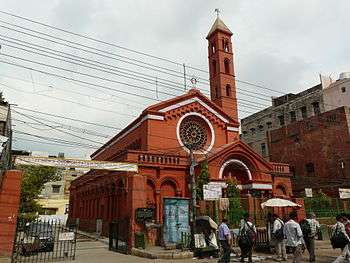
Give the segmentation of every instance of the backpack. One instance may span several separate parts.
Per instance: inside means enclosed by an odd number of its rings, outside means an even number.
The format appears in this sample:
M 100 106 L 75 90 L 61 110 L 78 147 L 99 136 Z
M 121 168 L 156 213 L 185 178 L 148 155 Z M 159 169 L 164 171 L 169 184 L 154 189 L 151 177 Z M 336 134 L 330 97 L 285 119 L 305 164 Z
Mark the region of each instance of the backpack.
M 312 233 L 311 226 L 309 222 L 305 219 L 303 219 L 299 224 L 300 226 L 304 237 L 310 237 Z
M 283 240 L 284 238 L 284 224 L 282 220 L 276 219 L 280 221 L 281 225 L 281 226 L 274 234 L 274 238 L 278 240 Z
M 339 248 L 343 249 L 349 242 L 348 238 L 347 237 L 344 232 L 343 233 L 338 225 L 337 225 L 330 239 L 333 249 L 338 248 Z
M 252 227 L 246 222 L 245 221 L 245 225 L 239 238 L 238 243 L 241 248 L 252 247 L 256 239 L 256 234 Z

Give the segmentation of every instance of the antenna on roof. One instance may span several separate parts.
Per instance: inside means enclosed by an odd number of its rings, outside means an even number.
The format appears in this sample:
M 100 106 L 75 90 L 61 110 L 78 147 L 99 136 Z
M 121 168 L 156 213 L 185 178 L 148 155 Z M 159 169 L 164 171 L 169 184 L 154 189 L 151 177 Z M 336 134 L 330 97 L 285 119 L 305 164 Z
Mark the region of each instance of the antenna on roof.
M 216 12 L 217 16 L 218 19 L 219 17 L 219 13 L 221 12 L 217 7 L 214 12 Z

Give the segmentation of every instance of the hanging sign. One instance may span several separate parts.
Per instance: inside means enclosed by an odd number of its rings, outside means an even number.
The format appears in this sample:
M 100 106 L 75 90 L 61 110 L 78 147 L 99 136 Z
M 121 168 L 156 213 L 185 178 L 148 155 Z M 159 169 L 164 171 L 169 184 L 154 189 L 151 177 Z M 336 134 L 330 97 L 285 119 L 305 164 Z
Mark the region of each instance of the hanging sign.
M 339 188 L 339 195 L 340 199 L 350 199 L 350 189 L 346 188 Z
M 97 169 L 106 170 L 121 171 L 134 172 L 138 172 L 138 165 L 133 163 L 110 162 L 78 159 L 58 158 L 43 157 L 23 156 L 18 156 L 14 159 L 16 164 L 29 165 L 38 165 L 58 167 L 68 168 L 72 167 L 76 168 Z
M 313 193 L 312 188 L 305 188 L 305 196 L 308 197 L 313 197 Z
M 154 208 L 140 208 L 136 209 L 136 220 L 139 222 L 143 222 L 148 221 L 154 219 Z
M 219 185 L 212 185 L 206 184 L 208 185 L 203 185 L 203 196 L 204 200 L 217 200 L 222 197 L 222 187 Z

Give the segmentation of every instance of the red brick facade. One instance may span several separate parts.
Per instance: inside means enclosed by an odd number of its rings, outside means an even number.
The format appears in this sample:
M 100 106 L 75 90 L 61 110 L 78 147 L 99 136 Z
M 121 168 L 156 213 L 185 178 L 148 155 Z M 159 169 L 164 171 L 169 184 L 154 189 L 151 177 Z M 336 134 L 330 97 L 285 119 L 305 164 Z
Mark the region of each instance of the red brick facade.
M 310 118 L 290 124 L 285 127 L 268 132 L 270 155 L 270 160 L 278 162 L 286 162 L 290 164 L 295 176 L 293 180 L 293 189 L 295 193 L 300 194 L 304 192 L 304 188 L 311 188 L 315 190 L 321 189 L 334 197 L 338 197 L 338 188 L 349 188 L 350 186 L 350 121 L 350 112 L 348 107 L 341 107 L 334 110 L 326 112 Z
M 21 187 L 22 173 L 21 171 L 10 170 L 4 173 L 2 182 L 0 190 L 0 250 L 0 256 L 12 256 L 13 245 L 16 229 L 19 204 Z
M 253 191 L 255 195 L 263 197 L 280 196 L 288 197 L 292 195 L 289 169 L 288 165 L 267 162 L 239 139 L 238 132 L 239 125 L 237 111 L 235 81 L 233 73 L 233 58 L 231 40 L 232 34 L 220 20 L 212 29 L 208 36 L 209 44 L 209 58 L 211 83 L 211 100 L 205 96 L 197 89 L 190 90 L 187 94 L 156 104 L 145 109 L 139 117 L 92 155 L 92 159 L 99 160 L 138 163 L 139 171 L 137 175 L 133 174 L 110 172 L 92 172 L 73 181 L 71 185 L 70 208 L 70 219 L 79 219 L 81 228 L 95 232 L 97 219 L 103 220 L 105 234 L 107 234 L 107 223 L 117 219 L 126 218 L 130 220 L 129 233 L 129 246 L 133 245 L 135 231 L 145 231 L 145 225 L 136 223 L 135 216 L 136 208 L 154 207 L 156 212 L 154 220 L 162 225 L 163 219 L 163 197 L 191 197 L 188 189 L 189 179 L 189 154 L 184 146 L 186 139 L 196 135 L 190 129 L 194 128 L 199 129 L 201 146 L 195 152 L 195 159 L 199 162 L 195 171 L 198 176 L 201 161 L 208 161 L 211 180 L 216 181 L 224 181 L 229 177 L 236 177 L 242 187 L 242 194 L 250 198 Z M 192 123 L 196 123 L 187 130 L 182 127 Z M 215 41 L 215 55 L 212 46 Z M 215 63 L 210 62 L 215 58 Z

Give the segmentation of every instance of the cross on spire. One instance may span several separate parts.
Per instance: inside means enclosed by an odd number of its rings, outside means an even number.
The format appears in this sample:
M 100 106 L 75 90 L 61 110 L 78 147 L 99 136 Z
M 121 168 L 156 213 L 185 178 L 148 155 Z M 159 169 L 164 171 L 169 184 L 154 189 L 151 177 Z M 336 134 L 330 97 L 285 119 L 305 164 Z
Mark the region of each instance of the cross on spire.
M 219 13 L 221 12 L 217 7 L 214 12 L 216 12 L 217 16 L 218 19 L 219 17 Z

